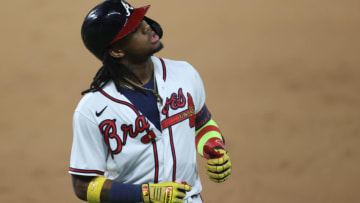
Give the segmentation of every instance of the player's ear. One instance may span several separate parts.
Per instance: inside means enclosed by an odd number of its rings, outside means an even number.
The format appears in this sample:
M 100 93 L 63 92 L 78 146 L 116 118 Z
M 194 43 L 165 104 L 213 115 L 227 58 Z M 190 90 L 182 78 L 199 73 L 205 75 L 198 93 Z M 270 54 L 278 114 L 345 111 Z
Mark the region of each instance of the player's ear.
M 125 52 L 122 50 L 118 48 L 112 47 L 114 48 L 110 48 L 109 51 L 109 53 L 112 57 L 117 58 L 119 59 L 124 57 L 125 56 Z

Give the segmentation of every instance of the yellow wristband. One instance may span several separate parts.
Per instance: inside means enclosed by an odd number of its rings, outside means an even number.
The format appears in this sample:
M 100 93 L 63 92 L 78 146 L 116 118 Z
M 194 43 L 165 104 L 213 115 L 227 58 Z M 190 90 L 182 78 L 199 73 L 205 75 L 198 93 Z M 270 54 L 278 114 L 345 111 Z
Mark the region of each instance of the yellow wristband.
M 150 203 L 149 187 L 149 185 L 147 184 L 143 184 L 142 186 L 142 190 L 144 203 Z
M 100 203 L 100 196 L 102 188 L 104 183 L 107 179 L 103 177 L 99 176 L 95 178 L 89 183 L 87 193 L 87 201 L 90 203 Z

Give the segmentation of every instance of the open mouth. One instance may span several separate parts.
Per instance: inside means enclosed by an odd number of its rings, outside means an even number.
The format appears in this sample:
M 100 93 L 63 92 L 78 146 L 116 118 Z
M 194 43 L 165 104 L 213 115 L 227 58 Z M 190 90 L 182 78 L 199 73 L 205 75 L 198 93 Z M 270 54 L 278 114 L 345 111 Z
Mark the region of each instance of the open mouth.
M 151 43 L 154 43 L 158 41 L 159 40 L 159 36 L 154 32 L 154 34 L 153 34 L 151 39 Z

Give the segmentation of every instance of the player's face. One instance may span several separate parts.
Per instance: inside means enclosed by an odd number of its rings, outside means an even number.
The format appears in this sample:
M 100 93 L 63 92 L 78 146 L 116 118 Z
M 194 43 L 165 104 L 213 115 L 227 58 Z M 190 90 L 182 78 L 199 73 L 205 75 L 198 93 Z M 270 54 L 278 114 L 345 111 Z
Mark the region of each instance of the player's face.
M 161 50 L 163 46 L 158 36 L 145 21 L 142 21 L 136 29 L 122 40 L 120 40 L 121 42 L 114 45 L 124 52 L 124 57 L 133 61 L 139 61 L 147 59 L 155 53 Z

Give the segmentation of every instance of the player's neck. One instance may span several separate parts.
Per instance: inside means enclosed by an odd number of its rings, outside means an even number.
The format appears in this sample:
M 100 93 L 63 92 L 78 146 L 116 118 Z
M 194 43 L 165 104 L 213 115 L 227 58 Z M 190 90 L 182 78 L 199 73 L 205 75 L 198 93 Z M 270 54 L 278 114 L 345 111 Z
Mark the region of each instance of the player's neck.
M 145 84 L 150 80 L 153 73 L 154 67 L 154 65 L 150 57 L 149 59 L 143 62 L 139 63 L 127 63 L 132 72 L 133 72 L 142 83 L 143 84 Z M 134 78 L 129 78 L 129 79 L 138 84 L 138 81 Z M 141 85 L 140 83 L 139 85 Z

